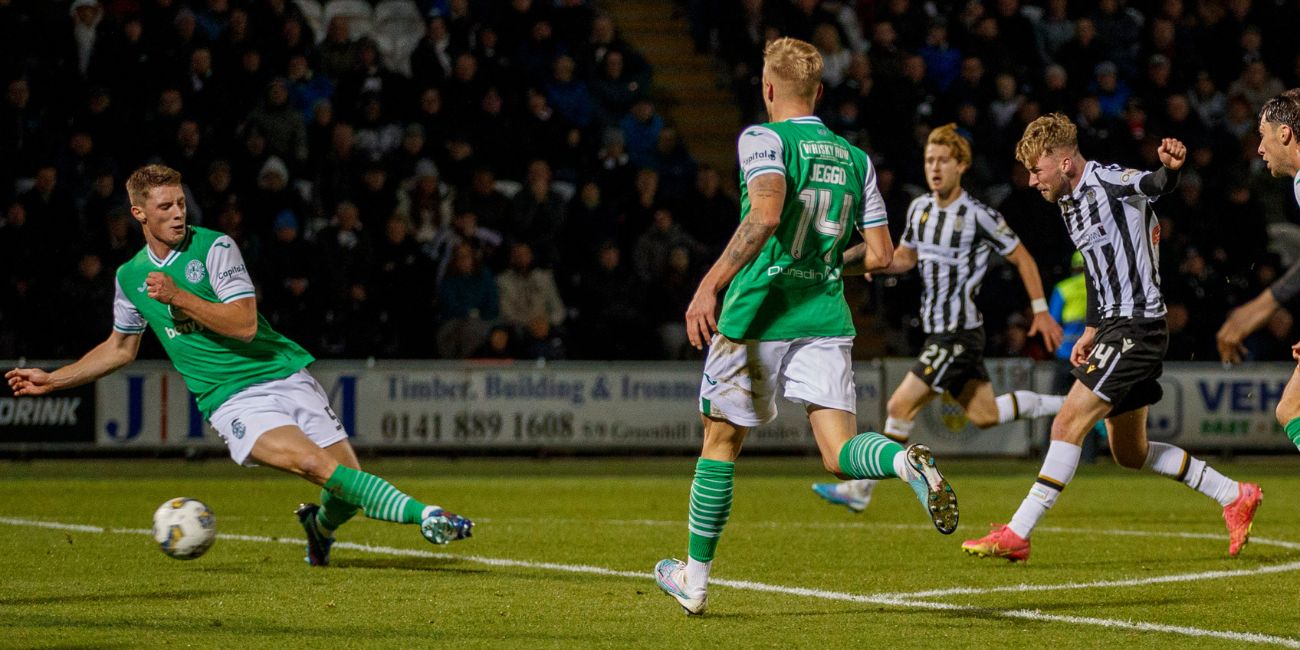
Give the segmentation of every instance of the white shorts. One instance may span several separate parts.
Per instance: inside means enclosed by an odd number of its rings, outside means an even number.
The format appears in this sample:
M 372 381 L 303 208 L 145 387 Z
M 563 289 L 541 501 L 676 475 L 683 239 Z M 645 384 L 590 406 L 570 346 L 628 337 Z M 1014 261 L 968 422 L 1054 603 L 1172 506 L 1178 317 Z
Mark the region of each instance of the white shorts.
M 252 385 L 234 394 L 213 412 L 209 421 L 228 447 L 232 459 L 239 464 L 252 466 L 249 456 L 258 438 L 267 431 L 281 426 L 296 426 L 320 447 L 324 448 L 347 439 L 347 432 L 329 405 L 328 396 L 318 382 L 304 368 L 285 378 Z
M 851 362 L 852 337 L 817 337 L 772 341 L 738 341 L 716 334 L 711 341 L 701 385 L 700 410 L 704 415 L 725 420 L 739 426 L 756 427 L 772 421 L 777 415 L 776 401 L 778 388 L 787 400 L 797 403 L 836 409 L 856 414 L 856 394 Z

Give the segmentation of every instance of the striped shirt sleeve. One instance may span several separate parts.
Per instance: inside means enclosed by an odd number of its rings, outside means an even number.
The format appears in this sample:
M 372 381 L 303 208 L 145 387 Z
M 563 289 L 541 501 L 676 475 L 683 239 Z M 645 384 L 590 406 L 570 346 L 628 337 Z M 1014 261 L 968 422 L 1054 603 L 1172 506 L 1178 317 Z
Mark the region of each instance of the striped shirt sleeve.
M 218 299 L 223 303 L 229 303 L 235 300 L 255 296 L 255 289 L 245 262 L 238 247 L 230 237 L 223 235 L 216 240 L 208 251 L 206 263 L 210 283 Z
M 867 161 L 863 185 L 863 204 L 858 226 L 860 231 L 880 227 L 886 227 L 888 223 L 886 208 L 883 198 L 877 186 L 877 177 L 874 165 Z
M 147 327 L 147 323 L 140 313 L 127 297 L 119 279 L 115 283 L 115 294 L 113 306 L 113 330 L 127 334 L 136 334 L 143 333 Z
M 751 126 L 742 131 L 737 144 L 738 157 L 744 181 L 747 184 L 760 175 L 773 173 L 786 174 L 786 167 L 784 161 L 782 142 L 775 132 L 764 126 Z
M 1114 198 L 1124 199 L 1136 195 L 1153 199 L 1159 195 L 1149 197 L 1140 189 L 1140 183 L 1150 172 L 1110 165 L 1106 166 L 1098 165 L 1096 169 L 1096 177 Z
M 914 219 L 922 199 L 917 197 L 909 206 L 906 217 L 905 227 L 899 241 L 899 246 L 905 246 L 911 248 L 916 248 L 916 227 Z
M 978 227 L 977 231 L 981 239 L 987 241 L 1003 256 L 1010 254 L 1020 243 L 1018 237 L 1010 228 L 1003 217 L 998 211 L 991 208 L 975 209 L 975 215 Z

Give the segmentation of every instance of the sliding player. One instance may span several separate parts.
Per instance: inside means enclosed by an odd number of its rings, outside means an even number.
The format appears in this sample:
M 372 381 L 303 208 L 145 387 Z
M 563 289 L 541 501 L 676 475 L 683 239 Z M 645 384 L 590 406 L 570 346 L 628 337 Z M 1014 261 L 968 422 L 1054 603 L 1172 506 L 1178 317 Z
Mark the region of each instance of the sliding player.
M 152 328 L 191 392 L 197 396 L 198 409 L 224 439 L 233 460 L 242 465 L 262 464 L 294 474 L 323 487 L 320 505 L 306 504 L 296 512 L 307 536 L 307 561 L 314 566 L 328 565 L 334 531 L 363 508 L 369 518 L 419 525 L 423 537 L 438 545 L 471 536 L 472 521 L 409 497 L 383 479 L 360 470 L 358 460 L 321 386 L 305 369 L 315 359 L 301 347 L 273 330 L 257 311 L 254 287 L 239 249 L 227 235 L 186 223 L 187 210 L 179 172 L 159 164 L 137 169 L 126 182 L 132 214 L 142 226 L 146 246 L 117 270 L 113 331 L 107 339 L 76 362 L 51 372 L 30 368 L 12 369 L 5 377 L 16 396 L 40 395 L 92 382 L 133 362 L 146 327 Z

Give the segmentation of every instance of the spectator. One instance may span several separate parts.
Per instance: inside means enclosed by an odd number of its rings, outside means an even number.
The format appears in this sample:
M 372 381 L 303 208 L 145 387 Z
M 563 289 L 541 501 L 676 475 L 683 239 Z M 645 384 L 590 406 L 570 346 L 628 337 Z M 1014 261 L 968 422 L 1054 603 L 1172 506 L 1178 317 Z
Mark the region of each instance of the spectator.
M 438 285 L 438 329 L 436 338 L 439 356 L 453 359 L 466 358 L 484 344 L 489 324 L 497 318 L 500 308 L 497 284 L 490 271 L 481 264 L 472 247 L 465 242 L 454 247 L 448 271 Z
M 565 201 L 553 190 L 551 168 L 545 160 L 535 160 L 529 164 L 525 187 L 514 196 L 512 211 L 512 219 L 509 229 L 510 236 L 516 241 L 528 244 L 539 266 L 548 268 L 553 266 L 558 249 L 557 234 L 562 229 Z
M 667 273 L 671 254 L 678 250 L 685 251 L 688 261 L 695 259 L 702 259 L 704 254 L 703 246 L 692 238 L 675 223 L 672 212 L 664 207 L 655 211 L 651 228 L 638 239 L 634 256 L 636 272 L 642 282 L 648 286 Z
M 566 318 L 566 311 L 551 272 L 534 266 L 533 251 L 528 244 L 520 242 L 510 245 L 509 266 L 497 279 L 502 321 L 520 330 L 526 329 L 535 317 L 544 318 L 552 328 L 557 328 L 563 324 Z
M 631 111 L 620 123 L 625 149 L 632 165 L 639 167 L 654 167 L 654 155 L 660 131 L 664 126 L 663 120 L 655 111 L 654 105 L 647 99 L 641 98 L 633 104 Z

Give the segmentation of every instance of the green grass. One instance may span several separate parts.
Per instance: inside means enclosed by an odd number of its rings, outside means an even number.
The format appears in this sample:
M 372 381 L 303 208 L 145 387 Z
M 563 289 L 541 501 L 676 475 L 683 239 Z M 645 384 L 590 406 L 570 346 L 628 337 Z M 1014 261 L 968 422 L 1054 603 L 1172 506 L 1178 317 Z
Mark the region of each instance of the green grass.
M 708 616 L 689 620 L 648 578 L 655 560 L 684 554 L 686 501 L 693 459 L 388 461 L 369 461 L 367 467 L 412 494 L 478 519 L 474 539 L 433 549 L 411 528 L 357 518 L 339 533 L 342 541 L 463 556 L 586 565 L 646 573 L 642 579 L 488 565 L 456 557 L 416 557 L 337 548 L 330 569 L 307 568 L 298 545 L 224 539 L 196 562 L 168 560 L 144 534 L 67 531 L 0 523 L 0 647 L 418 647 L 936 647 L 1241 647 L 1238 641 L 999 616 L 999 610 L 1028 609 L 1051 615 L 1078 616 L 1300 638 L 1300 620 L 1293 614 L 1300 569 L 1170 584 L 941 596 L 927 601 L 972 607 L 953 612 L 714 586 Z M 1032 561 L 1024 566 L 970 558 L 959 552 L 960 540 L 983 533 L 987 522 L 1005 521 L 1025 495 L 1038 464 L 1018 461 L 959 461 L 942 464 L 959 493 L 963 521 L 955 536 L 939 536 L 903 484 L 881 485 L 868 512 L 858 516 L 820 502 L 807 487 L 823 477 L 816 459 L 741 459 L 732 519 L 721 542 L 713 577 L 864 595 L 932 589 L 1120 580 L 1221 570 L 1251 570 L 1300 561 L 1300 552 L 1257 540 L 1300 541 L 1300 524 L 1290 517 L 1289 505 L 1300 490 L 1296 459 L 1289 456 L 1219 465 L 1229 476 L 1261 482 L 1266 492 L 1252 543 L 1238 560 L 1230 559 L 1218 505 L 1172 481 L 1103 464 L 1083 468 L 1035 537 Z M 0 516 L 127 529 L 147 529 L 153 509 L 170 496 L 200 497 L 214 509 L 221 532 L 295 539 L 300 533 L 291 509 L 318 494 L 308 483 L 271 471 L 239 469 L 226 461 L 103 460 L 0 462 Z M 1065 532 L 1056 528 L 1214 534 L 1214 540 Z

